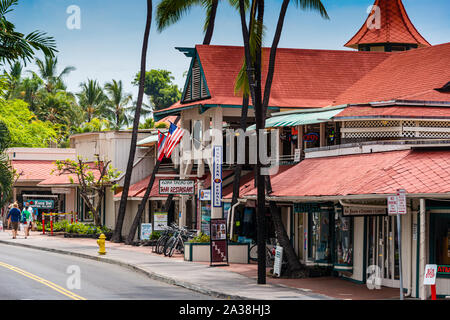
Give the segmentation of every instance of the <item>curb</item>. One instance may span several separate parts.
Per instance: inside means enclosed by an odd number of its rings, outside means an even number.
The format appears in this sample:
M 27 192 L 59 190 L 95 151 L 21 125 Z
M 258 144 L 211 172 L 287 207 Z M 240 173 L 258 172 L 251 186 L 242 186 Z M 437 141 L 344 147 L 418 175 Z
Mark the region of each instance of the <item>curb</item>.
M 220 299 L 231 300 L 255 300 L 251 298 L 242 296 L 225 294 L 225 293 L 198 286 L 189 282 L 178 280 L 152 272 L 143 269 L 135 265 L 103 257 L 57 249 L 49 248 L 44 248 L 32 245 L 19 243 L 14 243 L 0 239 L 0 244 L 23 247 L 38 250 L 61 254 L 74 256 L 91 260 L 108 263 L 121 266 L 134 271 L 141 273 L 154 280 L 177 286 Z

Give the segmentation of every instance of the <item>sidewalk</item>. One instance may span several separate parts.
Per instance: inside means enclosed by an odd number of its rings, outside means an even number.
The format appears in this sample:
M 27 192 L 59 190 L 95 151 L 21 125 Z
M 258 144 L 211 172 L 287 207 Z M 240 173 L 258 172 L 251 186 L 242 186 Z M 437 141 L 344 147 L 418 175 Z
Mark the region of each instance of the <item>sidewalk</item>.
M 267 277 L 267 285 L 258 285 L 256 280 L 257 264 L 234 264 L 224 267 L 210 267 L 208 263 L 196 263 L 184 261 L 183 255 L 175 255 L 171 258 L 151 253 L 151 247 L 137 247 L 107 242 L 106 247 L 107 254 L 103 256 L 97 255 L 98 247 L 95 239 L 67 238 L 60 236 L 54 236 L 42 235 L 38 232 L 32 232 L 28 239 L 24 239 L 23 235 L 19 235 L 17 239 L 11 239 L 11 232 L 7 229 L 4 233 L 0 232 L 0 243 L 21 246 L 53 252 L 72 255 L 120 265 L 145 274 L 154 279 L 186 288 L 218 298 L 231 299 L 287 300 L 291 299 L 300 300 L 358 299 L 393 299 L 398 298 L 398 289 L 386 288 L 379 290 L 368 290 L 366 286 L 335 278 L 282 279 Z

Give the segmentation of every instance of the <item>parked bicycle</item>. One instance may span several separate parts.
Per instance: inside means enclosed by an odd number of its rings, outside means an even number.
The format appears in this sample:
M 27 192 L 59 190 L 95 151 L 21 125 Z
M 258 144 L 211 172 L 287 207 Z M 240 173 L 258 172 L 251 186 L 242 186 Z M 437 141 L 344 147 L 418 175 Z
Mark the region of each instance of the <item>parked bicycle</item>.
M 174 231 L 174 232 L 172 236 L 166 243 L 166 245 L 164 249 L 164 255 L 167 256 L 172 257 L 173 253 L 174 253 L 176 249 L 179 253 L 184 253 L 184 242 L 187 241 L 195 236 L 196 232 L 196 230 L 189 230 L 184 227 L 181 227 Z
M 172 225 L 164 227 L 164 229 L 161 235 L 152 250 L 152 252 L 159 253 L 157 254 L 161 254 L 164 252 L 166 245 L 167 241 L 171 238 L 177 228 L 176 224 L 172 223 Z
M 276 243 L 275 239 L 269 239 L 266 243 L 265 253 L 266 263 L 266 267 L 272 267 L 274 263 L 275 257 L 275 253 Z M 256 243 L 253 243 L 250 248 L 249 255 L 249 259 L 253 261 L 258 261 L 258 247 Z

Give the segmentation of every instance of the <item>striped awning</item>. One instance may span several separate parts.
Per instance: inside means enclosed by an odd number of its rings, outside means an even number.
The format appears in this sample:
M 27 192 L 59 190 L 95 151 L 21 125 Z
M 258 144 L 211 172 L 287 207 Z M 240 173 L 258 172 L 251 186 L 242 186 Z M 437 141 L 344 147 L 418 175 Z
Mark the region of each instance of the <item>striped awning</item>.
M 319 123 L 329 121 L 333 117 L 342 111 L 346 106 L 341 106 L 337 107 L 332 107 L 318 108 L 306 110 L 300 110 L 284 112 L 279 113 L 275 114 L 270 118 L 266 119 L 266 128 L 279 127 L 289 127 Z M 257 125 L 253 125 L 248 128 L 248 130 L 255 130 Z

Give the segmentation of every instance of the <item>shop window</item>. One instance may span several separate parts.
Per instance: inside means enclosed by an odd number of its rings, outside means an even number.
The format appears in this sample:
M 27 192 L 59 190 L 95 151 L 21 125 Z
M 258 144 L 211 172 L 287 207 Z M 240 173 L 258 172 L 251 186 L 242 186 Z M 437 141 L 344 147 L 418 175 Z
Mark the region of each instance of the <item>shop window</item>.
M 346 217 L 342 215 L 342 212 L 337 214 L 337 218 L 335 224 L 335 232 L 336 246 L 335 244 L 336 252 L 335 263 L 341 265 L 353 265 L 353 239 L 352 232 L 353 228 L 352 225 L 353 221 L 351 217 Z
M 308 244 L 309 248 L 308 253 L 308 257 L 312 260 L 316 262 L 330 262 L 331 255 L 330 240 L 332 235 L 330 233 L 330 215 L 328 211 L 320 211 L 310 212 L 308 221 L 309 223 L 308 231 L 310 240 Z
M 432 227 L 435 227 L 431 234 L 432 243 L 431 244 L 432 248 L 431 249 L 432 254 L 434 251 L 434 263 L 438 265 L 450 265 L 450 214 L 436 214 L 432 213 L 431 216 L 435 223 L 432 223 Z

